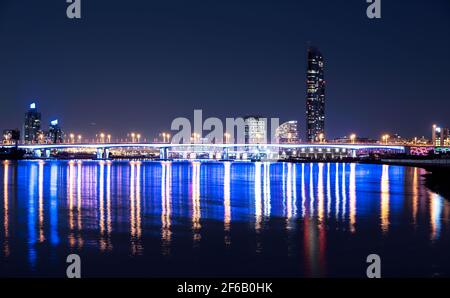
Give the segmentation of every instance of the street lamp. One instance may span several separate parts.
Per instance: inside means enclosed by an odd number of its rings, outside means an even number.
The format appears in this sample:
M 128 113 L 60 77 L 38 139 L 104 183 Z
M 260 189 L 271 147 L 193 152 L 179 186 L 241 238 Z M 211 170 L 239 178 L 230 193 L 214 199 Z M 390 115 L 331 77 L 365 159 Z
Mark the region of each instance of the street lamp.
M 75 136 L 72 132 L 70 135 L 71 144 L 72 143 L 74 143 Z
M 78 142 L 81 143 L 82 137 L 81 135 L 78 135 Z
M 163 143 L 167 142 L 166 141 L 166 133 L 164 132 L 162 133 L 163 139 Z
M 170 134 L 166 134 L 167 138 L 167 143 L 170 143 L 170 139 L 171 135 Z
M 356 135 L 355 134 L 351 134 L 350 137 L 351 142 L 354 144 L 355 143 Z
M 225 138 L 225 143 L 227 144 L 228 143 L 230 138 L 230 134 L 228 133 L 226 133 L 224 134 Z
M 106 134 L 102 133 L 100 135 L 100 142 L 103 143 L 104 143 L 105 139 L 104 141 L 105 135 Z
M 391 137 L 387 134 L 386 134 L 382 136 L 382 140 L 384 141 L 387 146 L 388 143 L 388 139 Z
M 107 135 L 108 143 L 111 143 L 111 134 L 109 134 Z
M 137 134 L 137 142 L 139 143 L 141 136 L 140 134 Z
M 131 139 L 132 137 L 131 142 L 134 143 L 135 142 L 134 137 L 135 139 L 135 133 L 131 133 Z

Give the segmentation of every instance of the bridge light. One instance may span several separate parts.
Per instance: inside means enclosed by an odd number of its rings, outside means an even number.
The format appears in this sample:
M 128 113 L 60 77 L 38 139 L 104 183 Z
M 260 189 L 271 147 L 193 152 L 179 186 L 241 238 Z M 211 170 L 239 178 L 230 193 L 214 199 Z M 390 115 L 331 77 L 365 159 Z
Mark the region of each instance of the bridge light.
M 356 135 L 355 134 L 351 134 L 350 137 L 351 142 L 354 144 L 355 143 Z

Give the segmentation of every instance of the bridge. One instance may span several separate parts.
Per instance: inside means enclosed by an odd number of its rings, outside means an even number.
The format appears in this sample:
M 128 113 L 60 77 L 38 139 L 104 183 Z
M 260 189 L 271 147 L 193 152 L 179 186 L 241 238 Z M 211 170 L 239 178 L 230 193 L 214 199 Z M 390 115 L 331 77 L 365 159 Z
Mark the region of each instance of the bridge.
M 377 151 L 399 153 L 405 153 L 406 146 L 373 144 L 333 144 L 329 143 L 287 144 L 202 144 L 198 143 L 184 144 L 160 143 L 63 143 L 59 144 L 20 144 L 17 148 L 25 150 L 37 158 L 50 158 L 52 151 L 57 151 L 70 150 L 75 151 L 90 150 L 95 151 L 97 159 L 108 159 L 110 155 L 111 150 L 144 149 L 148 149 L 159 150 L 159 159 L 168 159 L 177 156 L 183 159 L 192 159 L 205 154 L 211 159 L 228 159 L 232 157 L 236 159 L 246 159 L 252 156 L 263 157 L 269 159 L 276 158 L 281 154 L 288 154 L 300 157 L 316 157 L 331 158 L 356 157 L 359 152 L 372 152 Z M 16 146 L 10 145 L 4 145 L 0 148 L 13 148 Z

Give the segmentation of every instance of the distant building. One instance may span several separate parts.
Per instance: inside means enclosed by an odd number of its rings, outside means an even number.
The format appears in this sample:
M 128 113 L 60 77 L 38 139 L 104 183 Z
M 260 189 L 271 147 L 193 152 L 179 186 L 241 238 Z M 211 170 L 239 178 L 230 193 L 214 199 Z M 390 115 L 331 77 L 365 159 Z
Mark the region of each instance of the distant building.
M 48 139 L 49 143 L 63 143 L 64 141 L 64 134 L 62 130 L 59 125 L 59 121 L 58 120 L 54 120 L 50 122 L 50 124 L 48 134 Z
M 25 113 L 24 126 L 24 134 L 23 139 L 25 143 L 37 143 L 39 139 L 39 136 L 41 132 L 41 113 L 37 112 L 36 105 L 37 104 L 34 103 L 30 104 L 28 112 Z
M 8 145 L 10 145 L 17 144 L 20 139 L 20 131 L 17 129 L 9 129 L 3 131 L 3 138 L 2 143 Z
M 433 125 L 432 132 L 432 144 L 435 146 L 450 146 L 450 129 L 448 128 L 442 128 L 436 125 Z
M 296 144 L 300 142 L 298 130 L 298 125 L 297 121 L 289 121 L 282 124 L 276 129 L 275 133 L 276 139 L 278 144 Z
M 310 47 L 307 54 L 307 85 L 306 108 L 306 138 L 308 142 L 317 142 L 323 140 L 325 132 L 325 91 L 324 68 L 324 59 L 320 51 L 316 48 Z
M 245 130 L 244 135 L 246 144 L 264 144 L 267 142 L 266 127 L 266 119 L 259 116 L 248 116 L 244 118 L 245 126 Z
M 350 137 L 352 136 L 345 136 L 337 138 L 336 138 L 329 141 L 329 143 L 343 143 L 348 144 L 352 143 L 363 144 L 374 144 L 379 142 L 378 140 L 372 139 L 365 137 L 360 137 L 356 136 L 353 138 Z

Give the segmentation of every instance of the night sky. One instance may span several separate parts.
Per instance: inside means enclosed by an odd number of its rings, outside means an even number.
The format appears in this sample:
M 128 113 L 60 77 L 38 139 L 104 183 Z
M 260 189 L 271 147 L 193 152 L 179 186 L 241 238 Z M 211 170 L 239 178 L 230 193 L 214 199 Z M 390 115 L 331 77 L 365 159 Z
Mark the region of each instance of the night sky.
M 382 19 L 372 21 L 366 17 L 366 0 L 316 0 L 312 1 L 262 0 L 82 0 L 82 20 L 69 20 L 65 13 L 67 5 L 65 0 L 0 0 L 0 129 L 21 128 L 25 111 L 30 101 L 36 101 L 46 127 L 49 120 L 58 118 L 65 131 L 92 135 L 100 131 L 111 132 L 114 138 L 131 131 L 139 131 L 148 138 L 160 131 L 168 130 L 174 117 L 192 117 L 194 109 L 203 109 L 205 117 L 237 117 L 253 114 L 279 118 L 283 121 L 298 119 L 302 137 L 305 129 L 305 88 L 306 50 L 308 42 L 320 48 L 325 58 L 326 98 L 326 131 L 328 138 L 346 135 L 350 133 L 377 138 L 383 133 L 399 133 L 406 136 L 429 136 L 432 123 L 450 127 L 450 0 L 382 0 Z

